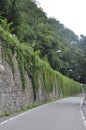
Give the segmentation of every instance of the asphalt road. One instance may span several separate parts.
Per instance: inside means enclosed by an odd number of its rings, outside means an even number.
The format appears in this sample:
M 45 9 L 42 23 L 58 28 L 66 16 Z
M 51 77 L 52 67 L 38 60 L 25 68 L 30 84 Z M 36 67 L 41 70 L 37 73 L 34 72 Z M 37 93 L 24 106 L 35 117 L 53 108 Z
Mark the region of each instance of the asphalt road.
M 86 130 L 86 127 L 84 125 L 81 113 L 80 106 L 81 98 L 79 97 L 74 97 L 72 98 L 68 98 L 53 102 L 54 103 L 48 103 L 50 104 L 43 105 L 39 107 L 24 113 L 25 114 L 20 115 L 9 120 L 8 121 L 1 124 L 0 125 L 0 130 Z

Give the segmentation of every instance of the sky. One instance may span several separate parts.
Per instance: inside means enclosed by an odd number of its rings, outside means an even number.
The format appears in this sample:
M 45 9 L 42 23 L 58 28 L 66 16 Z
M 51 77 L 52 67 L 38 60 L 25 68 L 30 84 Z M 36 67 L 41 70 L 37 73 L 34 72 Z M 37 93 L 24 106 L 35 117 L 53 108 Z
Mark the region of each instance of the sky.
M 60 21 L 63 24 L 68 28 L 72 30 L 72 32 L 73 30 L 75 34 L 79 35 L 84 34 L 82 35 L 86 35 L 86 0 L 37 0 L 40 5 L 39 5 L 42 9 L 43 7 L 43 11 L 46 12 L 47 16 L 49 17 L 53 17 Z

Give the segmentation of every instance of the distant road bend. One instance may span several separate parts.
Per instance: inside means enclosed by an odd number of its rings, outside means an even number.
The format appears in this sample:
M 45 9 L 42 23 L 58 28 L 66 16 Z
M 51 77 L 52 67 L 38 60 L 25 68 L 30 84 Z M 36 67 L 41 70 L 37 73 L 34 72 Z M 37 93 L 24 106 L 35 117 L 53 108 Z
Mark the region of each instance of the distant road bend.
M 57 101 L 44 105 L 41 106 L 37 108 L 30 110 L 24 114 L 20 116 L 18 116 L 13 119 L 2 124 L 0 124 L 0 130 L 86 130 L 86 128 L 83 122 L 80 105 L 81 99 L 80 97 L 71 97 L 73 98 L 68 98 Z

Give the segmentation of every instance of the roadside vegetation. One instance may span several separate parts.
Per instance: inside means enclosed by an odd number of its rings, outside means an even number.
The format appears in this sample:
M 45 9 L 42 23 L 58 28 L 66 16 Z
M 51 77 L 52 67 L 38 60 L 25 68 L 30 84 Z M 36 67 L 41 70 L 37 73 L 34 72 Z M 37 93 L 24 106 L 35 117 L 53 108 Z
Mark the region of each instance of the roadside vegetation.
M 2 41 L 2 56 L 3 60 L 6 60 L 10 65 L 11 66 L 14 77 L 14 81 L 15 79 L 15 64 L 13 60 L 13 58 L 16 54 L 16 59 L 17 59 L 20 72 L 21 76 L 22 84 L 22 90 L 24 91 L 27 85 L 27 82 L 25 77 L 25 73 L 26 71 L 29 77 L 30 77 L 32 81 L 34 94 L 34 98 L 36 98 L 35 96 L 35 92 L 39 89 L 40 85 L 38 81 L 39 81 L 39 77 L 41 73 L 43 76 L 44 84 L 46 92 L 48 93 L 53 91 L 53 87 L 57 86 L 60 92 L 61 88 L 63 91 L 63 95 L 66 96 L 71 96 L 81 92 L 81 86 L 78 82 L 74 81 L 74 80 L 62 75 L 62 74 L 57 71 L 53 70 L 50 66 L 48 62 L 41 60 L 39 56 L 39 51 L 34 51 L 33 48 L 29 47 L 27 44 L 23 43 L 22 44 L 20 43 L 15 35 L 13 35 L 6 31 L 0 26 L 0 38 Z
M 31 46 L 34 50 L 34 51 L 38 51 L 40 53 L 39 55 L 42 60 L 44 60 L 48 61 L 50 65 L 54 70 L 58 71 L 64 75 L 68 76 L 68 77 L 72 78 L 77 81 L 84 84 L 86 83 L 86 36 L 82 35 L 80 37 L 76 35 L 73 31 L 69 29 L 63 24 L 58 20 L 57 20 L 54 18 L 48 18 L 46 13 L 45 12 L 44 13 L 42 8 L 38 8 L 37 6 L 38 4 L 36 0 L 34 0 L 34 2 L 31 1 L 33 0 L 22 0 L 24 1 L 16 0 L 0 0 L 0 18 L 1 16 L 0 24 L 4 29 L 15 35 L 19 39 L 20 43 L 26 45 L 26 42 L 29 47 Z M 61 53 L 57 53 L 58 50 L 61 50 Z

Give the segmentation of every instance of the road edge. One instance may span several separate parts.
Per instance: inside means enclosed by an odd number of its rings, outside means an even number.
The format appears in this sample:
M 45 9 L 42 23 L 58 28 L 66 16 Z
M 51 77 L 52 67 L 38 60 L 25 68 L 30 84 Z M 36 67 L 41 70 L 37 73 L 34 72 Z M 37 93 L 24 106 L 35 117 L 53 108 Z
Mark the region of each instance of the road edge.
M 83 107 L 83 102 L 85 98 L 86 97 L 82 97 L 81 100 L 80 105 L 80 109 L 83 122 L 85 127 L 86 127 L 86 118 L 84 114 Z

